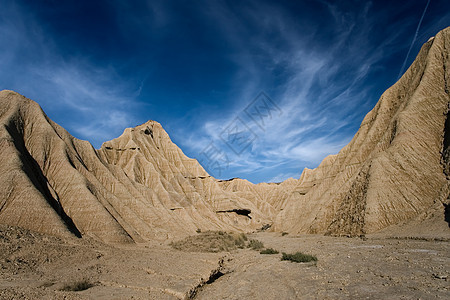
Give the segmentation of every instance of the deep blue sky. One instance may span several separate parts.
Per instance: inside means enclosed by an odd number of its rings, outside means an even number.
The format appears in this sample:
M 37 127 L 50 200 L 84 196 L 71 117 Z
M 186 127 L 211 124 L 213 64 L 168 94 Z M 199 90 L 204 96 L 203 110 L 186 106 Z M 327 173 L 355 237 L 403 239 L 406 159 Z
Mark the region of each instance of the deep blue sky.
M 206 1 L 58 1 L 54 0 L 26 1 L 0 0 L 0 89 L 12 89 L 38 102 L 52 119 L 64 127 L 74 136 L 89 141 L 97 148 L 104 142 L 119 136 L 126 127 L 136 126 L 150 119 L 160 122 L 177 145 L 190 157 L 197 158 L 217 178 L 242 177 L 256 183 L 263 181 L 279 181 L 292 177 L 298 178 L 304 167 L 315 168 L 326 155 L 337 153 L 355 134 L 364 116 L 375 104 L 383 91 L 396 82 L 404 64 L 408 68 L 423 43 L 440 30 L 450 25 L 450 3 L 446 0 L 431 0 L 415 39 L 415 32 L 428 1 Z M 271 116 L 253 119 L 243 110 L 249 105 L 254 110 L 254 100 L 262 91 L 271 98 Z M 238 139 L 231 132 L 245 134 Z M 213 157 L 208 161 L 206 153 Z

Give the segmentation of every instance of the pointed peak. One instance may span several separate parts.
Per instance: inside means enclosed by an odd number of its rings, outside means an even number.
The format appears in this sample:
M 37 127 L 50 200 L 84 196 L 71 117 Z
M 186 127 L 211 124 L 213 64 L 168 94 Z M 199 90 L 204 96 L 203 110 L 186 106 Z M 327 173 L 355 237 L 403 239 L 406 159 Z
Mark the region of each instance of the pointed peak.
M 135 128 L 139 128 L 147 126 L 156 126 L 154 125 L 158 126 L 162 127 L 162 126 L 159 122 L 152 120 L 148 120 L 148 121 L 142 124 L 135 127 Z
M 136 130 L 145 132 L 147 135 L 151 134 L 155 131 L 161 132 L 167 134 L 164 129 L 162 125 L 158 122 L 153 120 L 148 120 L 148 121 L 133 128 L 127 128 L 127 130 L 132 131 Z
M 30 103 L 34 103 L 38 104 L 36 102 L 32 100 L 27 98 L 19 93 L 12 90 L 1 90 L 0 93 L 0 97 L 5 98 L 6 98 L 9 96 L 15 97 L 15 99 L 19 99 L 22 101 Z
M 10 90 L 4 89 L 6 90 L 2 90 L 1 89 L 0 94 L 4 95 L 2 94 L 18 94 L 18 93 L 12 90 Z

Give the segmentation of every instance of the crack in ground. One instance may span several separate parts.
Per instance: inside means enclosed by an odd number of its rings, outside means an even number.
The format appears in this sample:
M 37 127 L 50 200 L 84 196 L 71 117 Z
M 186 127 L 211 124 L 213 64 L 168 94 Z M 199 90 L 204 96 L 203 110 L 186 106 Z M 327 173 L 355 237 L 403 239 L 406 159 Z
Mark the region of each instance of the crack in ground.
M 202 278 L 200 282 L 194 287 L 189 290 L 186 294 L 184 298 L 185 299 L 194 299 L 198 294 L 201 289 L 206 285 L 212 284 L 213 283 L 218 279 L 221 277 L 230 273 L 232 273 L 232 270 L 225 268 L 224 265 L 225 260 L 226 256 L 221 258 L 220 258 L 218 263 L 218 267 L 212 270 L 208 278 L 204 279 Z M 230 259 L 227 260 L 230 261 Z

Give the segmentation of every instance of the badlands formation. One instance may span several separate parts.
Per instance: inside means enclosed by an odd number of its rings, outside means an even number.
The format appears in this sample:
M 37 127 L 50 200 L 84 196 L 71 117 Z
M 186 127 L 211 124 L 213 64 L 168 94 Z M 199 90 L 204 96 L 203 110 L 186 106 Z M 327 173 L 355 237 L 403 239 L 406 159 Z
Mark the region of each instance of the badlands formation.
M 450 171 L 450 121 L 448 117 L 450 98 L 450 27 L 425 43 L 411 66 L 398 82 L 386 91 L 372 110 L 367 114 L 353 140 L 337 154 L 328 156 L 315 170 L 305 169 L 299 179 L 289 179 L 283 182 L 254 184 L 242 179 L 218 180 L 209 175 L 195 159 L 188 158 L 172 141 L 159 123 L 151 121 L 133 128 L 127 128 L 121 136 L 95 149 L 88 142 L 77 139 L 47 117 L 38 104 L 12 91 L 0 91 L 0 244 L 1 298 L 12 299 L 20 292 L 25 298 L 70 296 L 59 292 L 57 280 L 83 274 L 100 282 L 92 297 L 109 299 L 111 290 L 120 299 L 132 296 L 146 298 L 190 298 L 203 293 L 197 289 L 208 282 L 209 270 L 219 268 L 210 274 L 225 274 L 225 264 L 236 261 L 233 271 L 239 275 L 215 283 L 218 288 L 203 291 L 204 299 L 232 297 L 230 299 L 293 297 L 331 298 L 391 295 L 400 286 L 405 289 L 396 295 L 430 296 L 430 286 L 436 289 L 436 296 L 447 296 L 447 275 L 438 272 L 442 265 L 448 264 Z M 169 249 L 168 243 L 202 231 L 257 232 L 262 228 L 271 228 L 258 236 L 271 246 L 294 251 L 301 244 L 319 257 L 318 269 L 307 271 L 240 250 L 232 257 L 213 254 L 182 254 Z M 375 284 L 381 284 L 380 278 L 362 274 L 342 277 L 340 272 L 347 268 L 359 273 L 364 267 L 347 262 L 339 269 L 335 267 L 336 250 L 362 259 L 368 264 L 381 262 L 366 274 L 387 273 L 390 267 L 382 262 L 389 256 L 394 266 L 409 276 L 410 266 L 401 259 L 423 259 L 423 247 L 431 247 L 436 259 L 415 269 L 421 274 L 428 272 L 440 280 L 438 284 L 426 276 L 412 279 L 417 290 L 409 290 L 399 274 L 389 274 L 393 290 L 368 291 Z M 309 291 L 297 285 L 293 274 L 309 275 Z M 286 280 L 264 293 L 275 272 Z M 383 249 L 372 253 L 368 262 L 358 248 Z M 341 236 L 369 238 L 370 246 L 361 239 L 348 239 Z M 407 247 L 418 251 L 411 253 L 400 252 Z M 394 246 L 388 238 L 402 239 Z M 351 285 L 351 279 L 366 286 Z M 262 274 L 264 282 L 258 282 L 257 274 Z M 405 237 L 423 240 L 406 242 Z M 115 273 L 127 272 L 127 278 Z M 439 243 L 429 246 L 426 241 Z M 160 263 L 167 258 L 172 262 Z
M 432 224 L 445 228 L 444 209 L 449 196 L 448 169 L 448 133 L 446 124 L 449 101 L 449 50 L 450 30 L 446 29 L 425 44 L 412 65 L 396 84 L 386 91 L 373 109 L 367 114 L 353 140 L 336 155 L 330 155 L 314 170 L 305 169 L 299 180 L 290 179 L 278 184 L 252 184 L 246 180 L 236 179 L 224 181 L 211 177 L 195 159 L 188 158 L 172 141 L 159 123 L 150 121 L 134 128 L 127 128 L 121 136 L 104 144 L 97 151 L 88 142 L 77 139 L 47 117 L 38 104 L 12 91 L 1 91 L 0 96 L 0 148 L 0 223 L 17 226 L 43 233 L 58 235 L 93 236 L 105 242 L 123 243 L 172 238 L 192 234 L 197 230 L 253 231 L 267 224 L 272 225 L 272 230 L 293 233 L 309 233 L 356 236 L 375 232 L 390 226 L 434 218 Z

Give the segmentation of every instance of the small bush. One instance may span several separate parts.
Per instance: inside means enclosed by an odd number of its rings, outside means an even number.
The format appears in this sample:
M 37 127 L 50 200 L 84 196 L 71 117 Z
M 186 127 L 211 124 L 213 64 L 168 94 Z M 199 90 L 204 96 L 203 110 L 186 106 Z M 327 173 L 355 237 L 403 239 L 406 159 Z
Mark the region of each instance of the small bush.
M 263 248 L 264 248 L 264 244 L 261 241 L 253 239 L 249 241 L 248 248 L 250 248 L 254 250 L 259 250 Z
M 243 233 L 235 233 L 231 232 L 229 233 L 222 231 L 203 231 L 205 232 L 200 232 L 196 235 L 187 237 L 185 239 L 177 241 L 173 241 L 170 245 L 174 248 L 178 250 L 190 252 L 215 252 L 230 251 L 245 248 L 246 244 L 247 236 Z
M 196 233 L 201 233 L 201 229 L 199 227 L 196 231 Z
M 267 249 L 262 250 L 261 249 L 260 254 L 276 254 L 280 253 L 276 250 L 271 248 L 267 248 Z
M 282 236 L 288 235 L 288 233 L 286 232 L 282 232 Z
M 297 252 L 294 254 L 287 254 L 283 252 L 281 260 L 286 260 L 299 263 L 317 261 L 317 257 L 312 255 L 306 254 L 300 253 L 302 252 Z
M 235 243 L 236 247 L 241 249 L 245 248 L 245 240 L 242 235 L 238 235 L 233 237 L 234 241 L 234 245 Z
M 64 291 L 74 291 L 74 292 L 87 290 L 88 289 L 96 285 L 92 283 L 87 280 L 83 280 L 81 281 L 80 281 L 68 284 L 64 286 L 61 290 Z

